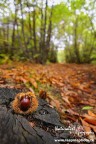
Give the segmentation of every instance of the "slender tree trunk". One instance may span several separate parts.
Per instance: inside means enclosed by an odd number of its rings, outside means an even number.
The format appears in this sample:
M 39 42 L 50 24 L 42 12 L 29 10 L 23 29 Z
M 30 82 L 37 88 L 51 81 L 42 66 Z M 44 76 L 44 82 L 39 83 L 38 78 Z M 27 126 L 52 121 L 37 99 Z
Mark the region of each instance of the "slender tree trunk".
M 47 21 L 47 11 L 48 5 L 48 1 L 46 0 L 46 2 L 45 6 L 46 4 L 45 9 L 44 22 L 44 30 L 43 39 L 44 49 L 46 49 L 46 33 Z
M 29 27 L 30 39 L 32 36 L 32 31 L 31 20 L 31 16 L 30 9 L 30 5 L 28 1 L 29 0 L 26 0 L 27 4 L 27 8 L 29 9 L 28 13 L 29 17 L 28 21 Z
M 15 12 L 15 18 L 14 19 L 13 26 L 12 39 L 11 50 L 10 54 L 11 53 L 10 57 L 11 59 L 14 53 L 14 49 L 15 37 L 15 28 L 17 21 L 17 13 L 18 9 L 17 11 L 15 0 L 14 0 Z
M 36 34 L 36 12 L 35 7 L 34 5 L 33 16 L 33 36 L 34 48 L 34 52 L 37 53 L 37 47 Z M 35 0 L 34 1 L 35 3 Z
M 27 45 L 29 45 L 31 41 L 33 41 L 32 37 L 33 39 L 32 27 L 31 21 L 31 17 L 30 4 L 28 0 L 26 0 L 27 7 L 29 11 L 28 12 L 28 18 L 29 30 L 28 28 L 30 36 L 28 37 L 27 41 Z M 29 53 L 29 58 L 30 56 L 32 60 L 33 57 L 33 50 L 34 52 L 33 47 L 31 47 L 31 53 Z
M 77 42 L 78 36 L 77 32 L 78 24 L 78 18 L 76 16 L 76 20 L 74 26 L 74 51 L 76 56 L 77 62 L 78 63 L 80 63 L 80 58 L 78 46 Z
M 5 49 L 5 43 L 6 37 L 5 28 L 5 24 L 6 23 L 2 22 L 2 26 L 3 36 L 3 46 Z M 3 18 L 5 18 L 5 14 L 3 9 Z
M 43 18 L 44 20 L 43 11 L 41 7 L 41 21 L 40 34 L 39 45 L 40 49 L 39 52 L 42 52 L 43 42 Z
M 9 42 L 9 19 L 8 17 L 7 28 L 7 42 Z
M 6 33 L 7 45 L 7 54 L 9 51 L 9 46 L 10 48 L 9 39 L 9 17 L 7 20 L 7 29 Z
M 22 19 L 21 23 L 22 27 L 22 31 L 23 39 L 25 50 L 25 56 L 28 56 L 27 46 L 25 37 L 24 24 L 23 9 L 22 2 L 21 0 L 20 1 L 20 6 Z
M 42 56 L 44 52 L 43 51 L 44 45 L 43 41 L 44 39 L 43 38 L 44 34 L 43 36 L 44 32 L 43 34 L 44 30 L 43 28 L 44 24 L 44 20 L 43 7 L 43 1 L 42 4 L 42 8 L 40 9 L 41 11 L 41 19 L 40 23 L 41 21 L 40 32 L 39 45 L 39 54 L 40 54 L 38 58 L 38 62 L 42 63 L 43 59 L 42 61 Z
M 49 24 L 47 34 L 47 43 L 46 41 L 47 45 L 47 49 L 51 48 L 50 47 L 50 44 L 52 32 L 52 18 L 53 10 L 53 6 L 52 6 L 49 19 Z
M 18 48 L 22 48 L 21 37 L 19 28 L 19 24 L 17 22 L 17 30 L 18 42 Z

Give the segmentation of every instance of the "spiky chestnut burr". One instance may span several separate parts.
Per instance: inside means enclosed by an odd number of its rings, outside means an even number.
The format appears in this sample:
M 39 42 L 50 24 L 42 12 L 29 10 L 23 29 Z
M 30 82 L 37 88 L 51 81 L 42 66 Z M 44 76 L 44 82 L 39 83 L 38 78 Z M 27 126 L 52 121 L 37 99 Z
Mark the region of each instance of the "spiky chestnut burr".
M 27 93 L 18 93 L 12 103 L 12 107 L 15 113 L 22 114 L 24 115 L 33 113 L 35 110 L 36 112 L 36 110 L 38 106 L 38 101 L 34 93 L 30 92 L 25 92 Z

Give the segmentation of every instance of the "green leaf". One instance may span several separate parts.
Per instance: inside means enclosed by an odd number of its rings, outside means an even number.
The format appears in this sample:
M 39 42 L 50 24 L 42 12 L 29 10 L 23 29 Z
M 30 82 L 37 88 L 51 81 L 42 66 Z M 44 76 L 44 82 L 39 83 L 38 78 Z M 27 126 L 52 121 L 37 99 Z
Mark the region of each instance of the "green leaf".
M 81 109 L 84 110 L 89 110 L 93 108 L 94 107 L 89 106 L 85 106 Z

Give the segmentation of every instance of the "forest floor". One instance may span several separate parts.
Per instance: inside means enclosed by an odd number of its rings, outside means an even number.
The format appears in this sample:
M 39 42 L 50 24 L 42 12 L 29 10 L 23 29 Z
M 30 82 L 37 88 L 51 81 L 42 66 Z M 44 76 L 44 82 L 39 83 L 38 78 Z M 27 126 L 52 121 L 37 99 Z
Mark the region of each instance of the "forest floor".
M 78 131 L 82 131 L 82 128 L 84 131 L 83 136 L 86 135 L 89 139 L 93 139 L 94 141 L 96 134 L 96 66 L 94 65 L 90 65 L 86 64 L 82 65 L 72 64 L 51 64 L 47 65 L 33 64 L 27 62 L 23 63 L 17 62 L 12 63 L 0 65 L 0 87 L 18 88 L 23 89 L 27 89 L 33 92 L 34 91 L 36 95 L 42 98 L 47 100 L 51 106 L 56 108 L 60 115 L 61 119 L 61 121 L 65 124 L 73 124 L 73 127 L 75 122 L 79 123 Z

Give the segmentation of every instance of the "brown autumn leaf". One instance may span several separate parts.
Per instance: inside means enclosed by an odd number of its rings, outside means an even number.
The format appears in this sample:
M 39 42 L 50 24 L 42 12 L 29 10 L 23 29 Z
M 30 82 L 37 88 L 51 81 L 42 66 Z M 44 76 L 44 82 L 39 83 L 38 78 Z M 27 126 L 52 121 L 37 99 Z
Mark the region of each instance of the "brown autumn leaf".
M 22 77 L 18 77 L 18 81 L 19 80 L 25 84 L 27 83 L 27 80 L 26 79 Z
M 80 116 L 80 114 L 74 111 L 70 108 L 71 109 L 66 110 L 66 113 L 67 111 L 70 115 L 75 116 L 73 115 L 77 116 Z
M 48 97 L 47 94 L 47 92 L 43 90 L 40 90 L 39 95 L 40 98 L 45 99 Z
M 60 102 L 57 100 L 53 100 L 49 103 L 54 107 L 56 107 L 57 110 L 60 110 Z
M 84 120 L 89 123 L 95 125 L 96 125 L 96 117 L 88 115 L 89 114 L 85 114 L 84 117 L 85 117 Z
M 64 95 L 65 94 L 61 93 L 62 99 L 64 102 L 68 104 L 68 106 L 72 107 L 72 106 L 69 100 L 69 97 Z
M 80 119 L 81 121 L 84 129 L 86 133 L 86 135 L 89 135 L 87 134 L 91 132 L 91 130 L 90 125 L 84 120 L 81 118 Z
M 81 99 L 80 104 L 93 106 L 93 103 L 92 103 L 87 100 L 87 101 L 82 100 Z
M 96 114 L 95 114 L 90 110 L 88 110 L 88 114 L 91 116 L 96 118 Z

